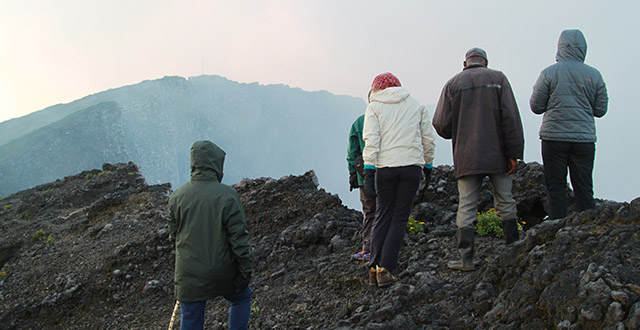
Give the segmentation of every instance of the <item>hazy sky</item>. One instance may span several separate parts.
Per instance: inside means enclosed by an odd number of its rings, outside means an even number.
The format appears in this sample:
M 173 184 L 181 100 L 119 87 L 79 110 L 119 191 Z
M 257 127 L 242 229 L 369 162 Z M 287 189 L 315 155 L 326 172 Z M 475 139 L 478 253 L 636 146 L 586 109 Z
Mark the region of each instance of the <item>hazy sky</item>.
M 324 90 L 337 94 L 365 97 L 374 76 L 385 71 L 394 72 L 415 98 L 428 105 L 436 103 L 444 83 L 461 69 L 464 52 L 477 45 L 487 50 L 490 67 L 503 71 L 510 80 L 518 101 L 525 126 L 526 138 L 525 161 L 541 161 L 537 132 L 542 118 L 531 113 L 528 104 L 531 88 L 541 70 L 555 61 L 557 37 L 564 28 L 579 28 L 585 33 L 588 48 L 586 63 L 601 70 L 609 90 L 609 114 L 596 122 L 598 135 L 595 176 L 596 196 L 623 201 L 640 196 L 638 145 L 640 137 L 636 76 L 640 73 L 638 34 L 640 30 L 640 1 L 592 1 L 375 1 L 371 0 L 273 1 L 111 0 L 107 1 L 67 0 L 0 0 L 0 121 L 21 116 L 57 103 L 67 103 L 92 93 L 169 75 L 190 76 L 213 73 L 240 82 L 281 83 L 311 91 Z M 449 144 L 440 141 L 435 163 L 451 163 L 451 152 Z

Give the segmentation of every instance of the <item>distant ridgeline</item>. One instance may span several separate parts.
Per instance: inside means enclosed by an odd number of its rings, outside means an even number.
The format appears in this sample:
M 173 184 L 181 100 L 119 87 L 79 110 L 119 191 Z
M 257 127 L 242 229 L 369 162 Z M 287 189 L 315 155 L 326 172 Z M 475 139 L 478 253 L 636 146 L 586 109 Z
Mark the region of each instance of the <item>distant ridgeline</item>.
M 204 139 L 212 140 L 227 152 L 223 182 L 234 183 L 246 177 L 278 177 L 290 174 L 301 174 L 312 168 L 317 172 L 322 187 L 334 192 L 346 192 L 346 147 L 350 125 L 364 110 L 366 105 L 361 98 L 334 95 L 325 91 L 309 92 L 283 85 L 266 85 L 237 83 L 218 76 L 200 76 L 187 79 L 180 77 L 168 77 L 100 92 L 67 104 L 56 105 L 23 117 L 0 123 L 0 197 L 88 169 L 100 168 L 102 164 L 132 161 L 137 163 L 150 184 L 171 182 L 175 188 L 188 181 L 190 173 L 189 148 L 194 141 Z

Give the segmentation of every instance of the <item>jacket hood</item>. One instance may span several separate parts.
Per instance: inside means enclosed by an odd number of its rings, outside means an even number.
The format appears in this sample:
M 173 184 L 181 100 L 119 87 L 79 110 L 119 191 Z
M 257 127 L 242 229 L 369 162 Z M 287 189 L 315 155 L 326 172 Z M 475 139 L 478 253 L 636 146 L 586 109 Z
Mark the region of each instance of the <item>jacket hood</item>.
M 556 57 L 556 61 L 571 60 L 575 60 L 583 62 L 586 58 L 587 46 L 586 40 L 583 34 L 580 30 L 564 30 L 561 34 L 558 41 L 557 52 Z
M 213 180 L 221 182 L 223 175 L 223 166 L 226 153 L 215 144 L 210 141 L 196 141 L 191 148 L 191 181 L 209 181 Z
M 371 102 L 392 103 L 398 103 L 404 100 L 410 96 L 410 93 L 405 89 L 401 87 L 390 87 L 383 90 L 371 94 L 371 99 L 370 97 Z

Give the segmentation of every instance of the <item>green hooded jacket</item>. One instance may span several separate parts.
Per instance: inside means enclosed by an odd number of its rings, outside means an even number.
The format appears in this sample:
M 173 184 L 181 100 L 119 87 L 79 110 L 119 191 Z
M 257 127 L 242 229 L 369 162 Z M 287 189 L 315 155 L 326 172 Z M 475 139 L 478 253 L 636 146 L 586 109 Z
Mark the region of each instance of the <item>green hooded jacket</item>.
M 363 138 L 363 134 L 364 114 L 355 120 L 351 127 L 349 135 L 349 140 L 347 154 L 347 161 L 348 169 L 349 173 L 357 173 L 357 175 L 359 186 L 363 186 L 364 182 L 364 179 L 362 175 L 356 171 L 356 159 L 362 156 L 362 151 L 364 150 L 365 144 Z
M 245 214 L 239 196 L 234 189 L 221 183 L 223 175 L 224 151 L 210 141 L 196 141 L 191 148 L 191 180 L 177 189 L 169 198 L 169 223 L 170 237 L 175 239 L 175 298 L 183 302 L 204 301 L 225 294 L 233 293 L 236 289 L 233 280 L 241 274 L 250 274 L 252 270 Z

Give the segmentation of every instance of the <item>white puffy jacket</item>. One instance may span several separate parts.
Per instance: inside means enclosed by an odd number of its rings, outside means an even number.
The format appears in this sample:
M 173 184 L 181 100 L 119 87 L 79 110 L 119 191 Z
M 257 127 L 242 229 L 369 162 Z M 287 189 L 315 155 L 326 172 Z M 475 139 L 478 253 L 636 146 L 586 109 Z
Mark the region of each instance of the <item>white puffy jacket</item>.
M 426 107 L 410 96 L 409 92 L 401 87 L 391 87 L 371 94 L 370 101 L 365 113 L 363 136 L 365 147 L 363 151 L 364 164 L 372 166 L 377 168 L 432 164 L 435 150 L 434 133 L 429 113 Z

